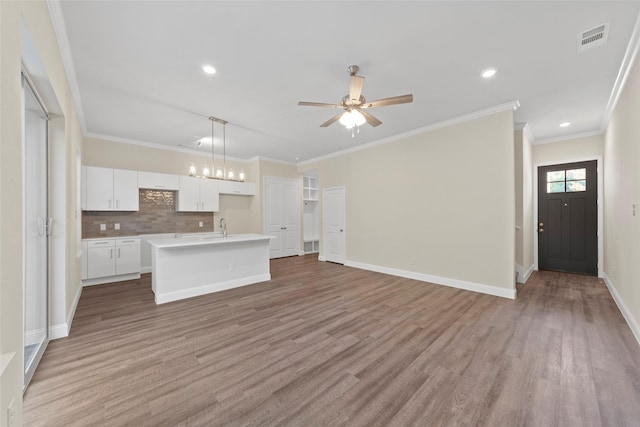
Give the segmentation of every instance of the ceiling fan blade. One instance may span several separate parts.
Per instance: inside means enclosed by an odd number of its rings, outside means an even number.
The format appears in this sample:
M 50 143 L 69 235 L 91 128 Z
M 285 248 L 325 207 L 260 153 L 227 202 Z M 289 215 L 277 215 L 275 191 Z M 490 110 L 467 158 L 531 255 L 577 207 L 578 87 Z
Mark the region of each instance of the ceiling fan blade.
M 358 101 L 361 95 L 364 82 L 364 77 L 360 76 L 353 75 L 350 76 L 349 97 L 350 101 Z
M 324 103 L 312 102 L 307 102 L 301 101 L 297 103 L 300 106 L 311 106 L 315 107 L 336 108 L 343 108 L 342 106 L 335 104 Z
M 409 103 L 413 102 L 413 97 L 412 93 L 407 95 L 397 96 L 368 102 L 362 105 L 361 108 L 372 108 L 391 105 Z
M 344 112 L 340 112 L 340 113 L 336 115 L 319 126 L 322 127 L 327 127 L 339 120 L 343 113 Z
M 382 122 L 378 119 L 372 115 L 367 112 L 363 111 L 359 111 L 365 118 L 368 124 L 372 126 L 372 127 L 376 127 L 382 124 Z

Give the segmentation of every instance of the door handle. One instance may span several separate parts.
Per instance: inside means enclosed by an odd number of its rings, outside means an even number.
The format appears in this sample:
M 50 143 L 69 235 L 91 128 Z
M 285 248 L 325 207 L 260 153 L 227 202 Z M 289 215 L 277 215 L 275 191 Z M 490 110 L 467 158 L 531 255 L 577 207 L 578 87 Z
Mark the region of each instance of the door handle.
M 345 230 L 341 229 L 338 231 L 342 232 Z

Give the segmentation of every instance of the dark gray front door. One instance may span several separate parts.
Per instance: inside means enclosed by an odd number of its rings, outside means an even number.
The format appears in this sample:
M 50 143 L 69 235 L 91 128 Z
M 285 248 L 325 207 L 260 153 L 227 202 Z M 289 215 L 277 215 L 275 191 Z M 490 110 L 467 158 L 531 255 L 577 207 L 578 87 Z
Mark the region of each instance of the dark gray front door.
M 597 161 L 589 161 L 575 163 L 538 167 L 538 262 L 540 270 L 552 270 L 593 275 L 597 275 L 598 254 L 597 227 Z

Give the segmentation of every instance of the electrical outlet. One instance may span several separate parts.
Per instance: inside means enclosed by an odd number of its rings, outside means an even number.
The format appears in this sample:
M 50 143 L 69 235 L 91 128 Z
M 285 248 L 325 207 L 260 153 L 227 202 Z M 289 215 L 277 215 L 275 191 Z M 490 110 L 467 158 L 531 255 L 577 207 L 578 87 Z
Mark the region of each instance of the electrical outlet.
M 115 223 L 114 225 L 114 229 L 116 230 L 120 230 L 120 225 L 119 223 Z
M 635 216 L 636 216 L 636 204 L 633 204 L 632 207 L 632 215 Z
M 106 224 L 100 224 L 100 231 L 106 231 Z
M 199 223 L 199 227 L 202 228 L 203 227 L 203 223 L 201 220 Z
M 14 405 L 15 401 L 16 400 L 12 399 L 7 409 L 7 426 L 10 427 L 14 427 L 15 423 L 15 416 Z

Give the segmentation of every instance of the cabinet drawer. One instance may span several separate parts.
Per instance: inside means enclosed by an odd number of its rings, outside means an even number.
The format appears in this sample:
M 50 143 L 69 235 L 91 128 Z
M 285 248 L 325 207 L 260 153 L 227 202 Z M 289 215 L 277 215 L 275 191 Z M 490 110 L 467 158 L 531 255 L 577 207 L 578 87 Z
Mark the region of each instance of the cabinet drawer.
M 121 247 L 119 246 L 139 245 L 140 243 L 140 239 L 138 238 L 126 238 L 124 239 L 117 239 L 115 240 L 116 244 L 116 246 Z
M 95 240 L 87 241 L 87 248 L 89 249 L 96 248 L 111 247 L 115 247 L 115 239 L 105 239 L 103 240 Z

